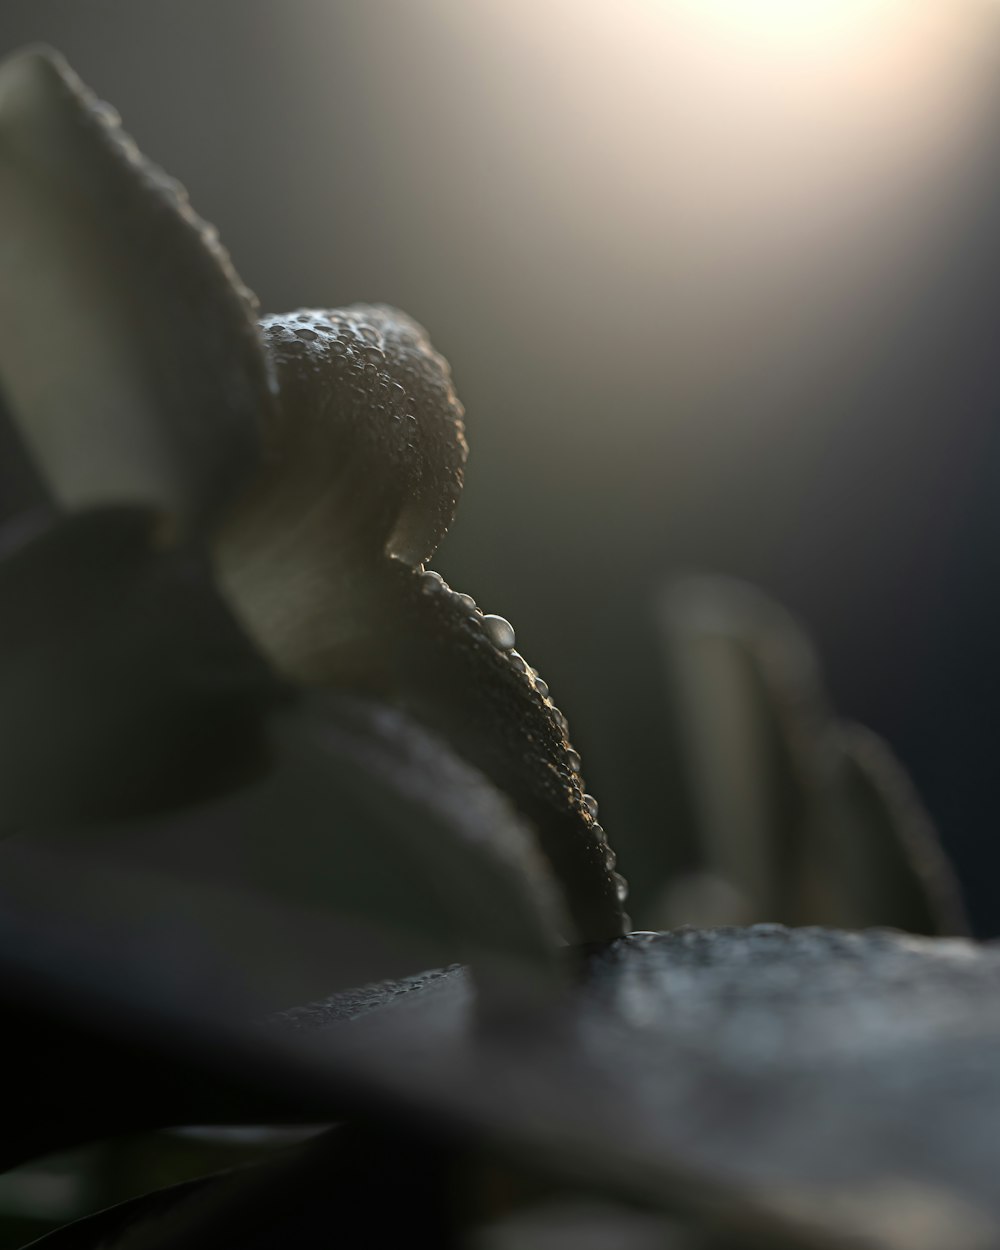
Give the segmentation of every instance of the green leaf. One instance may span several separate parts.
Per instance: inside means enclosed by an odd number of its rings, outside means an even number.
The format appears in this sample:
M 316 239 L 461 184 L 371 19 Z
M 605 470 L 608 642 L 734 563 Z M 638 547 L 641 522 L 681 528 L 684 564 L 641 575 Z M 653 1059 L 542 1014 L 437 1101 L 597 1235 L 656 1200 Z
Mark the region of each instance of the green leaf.
M 98 504 L 145 505 L 157 511 L 166 533 L 191 532 L 220 510 L 257 460 L 259 426 L 270 406 L 269 369 L 254 319 L 254 304 L 208 226 L 192 211 L 182 188 L 141 156 L 110 109 L 98 101 L 57 54 L 30 48 L 0 64 L 0 380 L 15 422 L 53 497 L 66 509 Z

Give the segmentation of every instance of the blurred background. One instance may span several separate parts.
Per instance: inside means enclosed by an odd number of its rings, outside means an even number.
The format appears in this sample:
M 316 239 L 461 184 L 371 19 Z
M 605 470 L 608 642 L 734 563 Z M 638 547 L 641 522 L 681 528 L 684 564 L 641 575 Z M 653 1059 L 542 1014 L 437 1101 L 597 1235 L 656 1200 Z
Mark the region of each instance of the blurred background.
M 1000 352 L 1000 15 L 993 3 L 955 0 L 552 0 L 2 0 L 0 53 L 35 40 L 57 45 L 96 92 L 114 103 L 143 150 L 184 183 L 268 311 L 379 300 L 398 305 L 422 321 L 453 366 L 473 448 L 459 518 L 434 564 L 452 584 L 516 624 L 519 645 L 564 708 L 636 904 L 671 858 L 669 739 L 653 604 L 667 578 L 700 569 L 750 579 L 792 609 L 817 641 L 836 708 L 883 733 L 912 772 L 960 872 L 978 933 L 1000 933 L 995 750 L 1000 740 L 1000 604 L 994 571 L 1000 544 Z

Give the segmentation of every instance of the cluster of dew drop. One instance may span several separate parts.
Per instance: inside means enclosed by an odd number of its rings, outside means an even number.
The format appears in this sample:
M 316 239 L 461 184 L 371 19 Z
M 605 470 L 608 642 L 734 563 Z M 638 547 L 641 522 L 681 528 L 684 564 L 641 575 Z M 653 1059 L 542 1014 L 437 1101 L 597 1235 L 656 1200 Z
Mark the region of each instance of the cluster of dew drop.
M 495 648 L 504 655 L 514 670 L 522 675 L 536 696 L 550 712 L 566 741 L 565 758 L 569 769 L 575 774 L 582 790 L 582 762 L 580 754 L 569 744 L 569 725 L 566 717 L 553 701 L 547 684 L 538 673 L 515 648 L 516 638 L 513 626 L 500 615 L 485 614 L 470 595 L 454 591 L 436 571 L 419 568 L 423 593 L 446 594 L 472 618 L 478 623 L 485 635 Z M 598 821 L 598 801 L 593 795 L 584 792 L 581 801 L 590 834 L 601 850 L 605 869 L 611 874 L 619 902 L 624 904 L 628 895 L 628 883 L 616 870 L 616 857 L 608 842 L 604 828 Z

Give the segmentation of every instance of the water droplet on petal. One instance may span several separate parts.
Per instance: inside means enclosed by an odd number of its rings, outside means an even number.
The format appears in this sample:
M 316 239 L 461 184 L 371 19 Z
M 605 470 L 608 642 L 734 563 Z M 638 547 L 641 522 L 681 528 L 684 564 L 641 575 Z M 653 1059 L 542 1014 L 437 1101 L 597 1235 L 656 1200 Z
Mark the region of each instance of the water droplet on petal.
M 604 841 L 606 837 L 605 831 L 602 825 L 596 823 L 591 826 L 591 831 L 595 838 L 600 841 Z
M 496 615 L 485 615 L 482 619 L 482 624 L 489 638 L 498 649 L 508 651 L 514 648 L 516 639 L 514 629 L 506 619 Z
M 615 887 L 616 894 L 619 902 L 624 903 L 628 896 L 629 890 L 627 881 L 619 873 L 613 873 L 612 877 Z
M 548 697 L 549 693 L 549 687 L 545 681 L 536 677 L 535 680 L 535 688 L 538 693 L 543 699 Z
M 604 852 L 604 864 L 606 869 L 610 872 L 616 867 L 617 859 L 615 852 L 608 846 L 606 846 Z
M 527 665 L 524 659 L 516 650 L 509 651 L 509 659 L 514 668 L 523 673 L 527 673 Z
M 461 593 L 453 596 L 456 603 L 470 613 L 477 611 L 477 605 L 474 599 L 468 594 Z
M 446 588 L 446 584 L 440 574 L 432 570 L 428 570 L 420 575 L 421 587 L 426 592 L 438 592 Z
M 567 717 L 558 709 L 553 709 L 553 713 L 557 724 L 564 735 L 568 735 L 569 727 Z
M 300 328 L 295 331 L 296 338 L 306 341 L 313 341 L 317 340 L 318 336 L 313 330 L 306 328 Z
M 571 748 L 566 751 L 567 764 L 573 772 L 578 773 L 581 771 L 582 761 L 578 752 Z
M 592 819 L 596 820 L 598 813 L 598 803 L 595 797 L 589 794 L 584 794 L 582 798 L 583 805 Z

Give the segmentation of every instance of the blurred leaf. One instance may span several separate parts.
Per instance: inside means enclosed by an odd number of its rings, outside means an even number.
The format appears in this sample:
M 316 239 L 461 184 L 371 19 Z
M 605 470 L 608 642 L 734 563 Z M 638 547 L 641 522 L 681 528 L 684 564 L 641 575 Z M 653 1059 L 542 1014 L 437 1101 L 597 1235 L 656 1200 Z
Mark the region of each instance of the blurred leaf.
M 927 813 L 906 772 L 883 741 L 861 726 L 845 724 L 838 726 L 837 741 L 839 756 L 837 791 L 840 807 L 832 801 L 829 815 L 833 825 L 824 844 L 830 865 L 829 876 L 842 887 L 837 907 L 847 925 L 853 910 L 859 926 L 880 915 L 892 925 L 913 933 L 961 933 L 968 930 L 958 885 Z M 889 913 L 886 900 L 892 898 L 892 909 Z
M 152 1223 L 164 1221 L 168 1224 L 178 1210 L 191 1205 L 204 1191 L 222 1183 L 218 1177 L 207 1176 L 189 1180 L 128 1200 L 95 1214 L 82 1217 L 35 1240 L 30 1244 L 48 1250 L 97 1250 L 102 1247 L 109 1249 L 126 1246 L 134 1236 L 141 1236 L 143 1227 L 148 1231 Z
M 829 719 L 813 653 L 790 617 L 751 587 L 727 579 L 697 578 L 676 583 L 662 599 L 661 628 L 673 714 L 694 802 L 701 866 L 732 886 L 751 915 L 741 918 L 798 921 L 800 864 L 807 851 L 812 796 L 824 783 L 820 774 L 829 766 L 823 737 L 829 733 Z
M 586 982 L 562 1014 L 512 1041 L 470 1031 L 463 1001 L 469 985 L 458 969 L 403 993 L 397 985 L 372 994 L 346 1021 L 336 1022 L 335 1003 L 312 1008 L 316 1051 L 341 1066 L 347 1055 L 400 1090 L 420 1089 L 430 1113 L 458 1122 L 525 1168 L 674 1213 L 686 1226 L 734 1247 L 880 1250 L 986 1250 L 1000 1242 L 1000 1204 L 995 1183 L 995 1158 L 1000 1145 L 1000 1072 L 994 1058 L 1000 1032 L 1000 950 L 958 940 L 923 940 L 890 933 L 851 934 L 765 925 L 750 929 L 632 935 L 594 953 Z
M 919 932 L 956 932 L 964 928 L 952 877 L 928 819 L 911 796 L 913 791 L 885 748 L 875 748 L 873 734 L 862 738 L 838 724 L 830 711 L 813 649 L 793 618 L 754 588 L 722 577 L 679 581 L 663 598 L 660 618 L 673 718 L 692 797 L 700 872 L 676 882 L 669 892 L 664 923 L 766 920 L 848 926 L 891 925 Z
M 54 820 L 79 822 L 175 806 L 230 785 L 261 766 L 261 716 L 285 693 L 252 648 L 217 593 L 202 559 L 194 551 L 156 549 L 152 514 L 119 507 L 81 513 L 32 534 L 10 525 L 0 536 L 8 541 L 0 574 L 0 833 L 36 828 Z
M 332 1118 L 363 1110 L 440 1140 L 458 1136 L 555 1182 L 668 1211 L 698 1230 L 749 1247 L 890 1250 L 988 1250 L 1000 1236 L 994 1161 L 1000 1144 L 1000 1076 L 994 1058 L 1000 1032 L 1000 951 L 959 941 L 921 940 L 888 933 L 853 934 L 763 926 L 752 930 L 631 936 L 594 952 L 583 984 L 510 1030 L 484 1025 L 471 1009 L 471 981 L 461 969 L 390 984 L 281 1016 L 248 1036 L 195 986 L 213 983 L 183 943 L 165 939 L 157 948 L 137 922 L 122 925 L 120 895 L 98 896 L 108 920 L 97 927 L 67 919 L 62 928 L 25 893 L 22 880 L 13 882 L 14 902 L 0 914 L 35 915 L 48 947 L 24 924 L 0 934 L 0 984 L 8 988 L 34 966 L 31 988 L 69 1018 L 101 1018 L 148 1063 L 142 1093 L 164 1111 L 149 1070 L 176 1079 L 184 1063 L 204 1080 L 213 1069 L 231 1093 L 244 1083 L 243 1106 L 257 1123 L 268 1100 L 278 1122 Z M 104 1089 L 123 1094 L 110 1071 Z
M 659 1215 L 582 1196 L 551 1201 L 520 1211 L 479 1230 L 468 1241 L 468 1250 L 612 1250 L 700 1250 L 739 1250 L 735 1243 L 723 1244 L 715 1239 L 709 1240 Z
M 566 931 L 559 894 L 528 834 L 505 799 L 429 734 L 392 709 L 332 694 L 313 694 L 277 707 L 261 728 L 264 766 L 244 782 L 196 805 L 114 822 L 63 825 L 33 832 L 30 845 L 84 850 L 96 873 L 102 865 L 150 874 L 147 886 L 135 881 L 127 889 L 146 891 L 143 912 L 151 916 L 156 893 L 179 881 L 214 885 L 245 899 L 337 922 L 345 945 L 339 968 L 329 967 L 327 988 L 336 975 L 340 985 L 357 984 L 373 975 L 361 938 L 365 925 L 394 934 L 409 958 L 391 971 L 408 971 L 463 958 L 485 969 L 493 961 L 516 982 L 538 978 L 549 988 L 561 982 L 563 955 L 557 933 Z M 89 888 L 98 896 L 113 895 L 119 887 L 95 877 Z M 129 909 L 117 902 L 111 914 L 134 920 L 135 901 Z M 208 934 L 215 936 L 214 918 L 209 917 Z M 351 942 L 352 923 L 360 941 Z M 384 964 L 374 974 L 389 975 Z
M 79 855 L 8 843 L 0 851 L 0 1007 L 7 1071 L 17 1076 L 7 1084 L 0 1130 L 0 1166 L 9 1167 L 35 1156 L 109 1135 L 182 1123 L 313 1122 L 314 1116 L 304 1081 L 269 1069 L 247 1022 L 257 1013 L 320 993 L 323 985 L 343 984 L 353 972 L 390 976 L 414 954 L 366 925 L 347 926 L 224 891 L 99 865 Z
M 50 1250 L 175 1250 L 202 1250 L 238 1246 L 245 1250 L 281 1250 L 285 1247 L 336 1244 L 377 1247 L 397 1245 L 416 1236 L 434 1247 L 456 1246 L 459 1211 L 449 1184 L 458 1172 L 452 1152 L 430 1137 L 417 1138 L 398 1128 L 391 1136 L 377 1126 L 352 1126 L 326 1135 L 301 1148 L 285 1151 L 268 1161 L 145 1195 L 55 1231 L 35 1244 Z
M 210 228 L 192 212 L 183 189 L 140 155 L 109 107 L 98 102 L 56 53 L 31 48 L 0 64 L 0 349 L 0 372 L 10 409 L 31 455 L 57 501 L 69 508 L 106 504 L 145 505 L 157 511 L 169 531 L 189 531 L 217 512 L 257 459 L 258 425 L 270 405 L 268 367 L 254 319 L 254 305 Z

